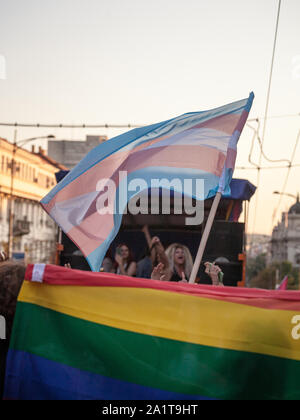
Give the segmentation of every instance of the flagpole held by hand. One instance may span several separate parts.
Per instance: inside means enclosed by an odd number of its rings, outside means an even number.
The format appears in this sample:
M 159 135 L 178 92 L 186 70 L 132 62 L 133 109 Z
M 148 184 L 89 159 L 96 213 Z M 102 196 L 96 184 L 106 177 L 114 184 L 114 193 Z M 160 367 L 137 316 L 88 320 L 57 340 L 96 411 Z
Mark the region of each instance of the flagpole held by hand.
M 190 285 L 191 284 L 195 283 L 196 278 L 199 268 L 200 264 L 202 260 L 205 249 L 208 239 L 217 210 L 219 204 L 222 196 L 222 192 L 218 192 L 215 197 L 213 202 L 207 222 L 205 228 L 198 250 L 196 258 L 193 267 L 189 281 Z

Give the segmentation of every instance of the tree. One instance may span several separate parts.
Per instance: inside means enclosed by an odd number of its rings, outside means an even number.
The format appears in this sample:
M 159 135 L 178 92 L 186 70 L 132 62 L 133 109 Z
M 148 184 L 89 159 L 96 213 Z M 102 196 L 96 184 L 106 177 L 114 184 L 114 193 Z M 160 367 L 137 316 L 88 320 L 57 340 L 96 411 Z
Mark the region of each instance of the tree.
M 266 268 L 266 254 L 261 254 L 254 258 L 249 258 L 247 261 L 246 270 L 246 274 L 248 282 L 252 282 L 250 281 L 255 277 L 262 271 Z
M 276 281 L 277 273 L 279 273 L 279 277 L 280 281 L 287 275 L 289 279 L 288 284 L 288 290 L 294 290 L 298 289 L 299 279 L 299 273 L 297 268 L 293 268 L 292 264 L 288 261 L 282 262 L 273 262 L 270 266 L 266 267 L 250 280 L 250 287 L 266 289 L 276 289 Z

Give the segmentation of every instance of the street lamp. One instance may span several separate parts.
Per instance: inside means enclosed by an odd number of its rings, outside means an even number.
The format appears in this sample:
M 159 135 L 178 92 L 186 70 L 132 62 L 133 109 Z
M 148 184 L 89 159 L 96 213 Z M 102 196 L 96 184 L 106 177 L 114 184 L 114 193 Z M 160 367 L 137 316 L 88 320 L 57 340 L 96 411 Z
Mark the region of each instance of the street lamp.
M 53 135 L 46 135 L 48 136 L 44 136 L 34 137 L 30 138 L 16 142 L 14 142 L 14 146 L 22 146 L 27 143 L 33 141 L 43 139 L 53 139 L 56 137 Z
M 11 174 L 10 197 L 9 220 L 9 226 L 8 249 L 8 257 L 10 258 L 12 257 L 13 243 L 13 239 L 14 205 L 14 198 L 13 193 L 14 185 L 15 165 L 16 167 L 15 156 L 18 148 L 30 142 L 35 140 L 46 139 L 52 139 L 56 137 L 53 135 L 34 137 L 22 140 L 17 142 L 16 139 L 16 131 L 15 131 L 12 156 L 11 165 L 10 170 L 11 168 Z
M 298 202 L 299 200 L 299 194 L 297 194 L 297 196 L 292 194 L 279 192 L 278 191 L 274 191 L 273 194 L 279 195 L 283 195 L 288 196 L 297 200 Z
M 297 193 L 297 196 L 289 193 L 285 193 L 277 191 L 273 191 L 273 195 L 274 194 L 282 196 L 287 196 L 296 199 L 296 203 L 300 202 L 299 201 L 299 193 Z M 274 221 L 277 214 L 277 211 L 280 205 L 281 201 L 281 196 L 279 202 L 279 203 L 276 209 L 274 210 L 272 220 L 272 224 L 274 224 Z

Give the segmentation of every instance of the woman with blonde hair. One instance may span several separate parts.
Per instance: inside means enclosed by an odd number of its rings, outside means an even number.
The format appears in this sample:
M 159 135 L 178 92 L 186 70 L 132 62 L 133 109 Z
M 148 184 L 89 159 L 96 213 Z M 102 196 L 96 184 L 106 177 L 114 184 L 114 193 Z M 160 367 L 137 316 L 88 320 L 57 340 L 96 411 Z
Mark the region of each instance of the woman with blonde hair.
M 156 266 L 153 271 L 151 277 L 152 279 L 168 281 L 179 282 L 188 282 L 192 271 L 193 265 L 193 260 L 190 252 L 188 248 L 180 243 L 175 243 L 170 245 L 165 252 L 167 263 L 161 263 Z M 220 267 L 213 263 L 206 262 L 205 265 L 206 269 L 205 271 L 210 277 L 212 281 L 212 284 L 216 286 L 220 285 L 219 278 L 219 274 L 221 271 Z
M 183 245 L 178 243 L 174 243 L 167 248 L 165 252 L 169 262 L 169 269 L 166 275 L 168 281 L 178 282 L 184 280 L 189 279 L 192 271 L 193 265 L 193 260 L 190 252 L 187 247 Z

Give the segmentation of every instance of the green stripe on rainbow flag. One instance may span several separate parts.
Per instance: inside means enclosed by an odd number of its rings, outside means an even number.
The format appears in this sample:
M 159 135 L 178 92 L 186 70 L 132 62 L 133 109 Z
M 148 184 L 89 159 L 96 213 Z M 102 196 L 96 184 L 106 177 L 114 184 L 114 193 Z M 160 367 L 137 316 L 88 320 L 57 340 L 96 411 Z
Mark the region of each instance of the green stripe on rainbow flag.
M 16 322 L 22 328 L 15 328 L 11 343 L 11 349 L 24 351 L 69 366 L 97 374 L 141 385 L 175 392 L 221 399 L 300 399 L 299 379 L 300 375 L 300 362 L 257 354 L 228 350 L 147 335 L 109 327 L 59 313 L 39 306 L 20 302 L 17 307 Z

